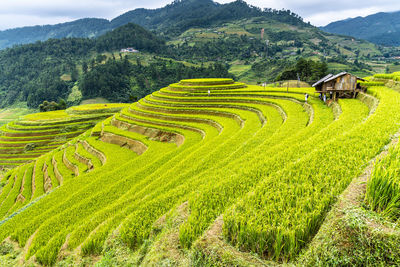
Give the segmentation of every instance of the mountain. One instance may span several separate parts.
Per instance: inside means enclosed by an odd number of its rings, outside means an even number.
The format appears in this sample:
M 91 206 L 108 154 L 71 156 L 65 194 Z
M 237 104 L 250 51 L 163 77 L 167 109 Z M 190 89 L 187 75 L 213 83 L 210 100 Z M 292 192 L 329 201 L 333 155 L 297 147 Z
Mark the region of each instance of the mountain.
M 27 102 L 29 107 L 35 108 L 45 100 L 52 101 L 57 101 L 58 98 L 66 98 L 78 77 L 81 66 L 83 62 L 89 62 L 94 68 L 96 61 L 92 62 L 97 53 L 114 51 L 126 47 L 133 46 L 143 52 L 156 53 L 165 48 L 164 41 L 140 26 L 130 23 L 96 38 L 91 39 L 85 38 L 74 38 L 50 39 L 44 42 L 38 42 L 31 44 L 22 45 L 0 51 L 0 106 L 3 107 L 11 105 L 16 102 Z M 64 75 L 69 75 L 70 79 L 59 79 Z M 102 57 L 96 62 L 103 62 Z
M 104 33 L 129 23 L 134 23 L 163 35 L 178 35 L 184 31 L 192 27 L 208 27 L 220 23 L 238 19 L 242 19 L 261 16 L 272 19 L 296 25 L 305 24 L 297 15 L 285 10 L 276 10 L 268 9 L 263 11 L 259 8 L 251 6 L 240 0 L 226 4 L 220 4 L 216 3 L 211 0 L 179 0 L 172 3 L 161 8 L 151 10 L 142 8 L 133 10 L 121 15 L 110 21 L 105 19 L 87 18 L 78 20 L 71 22 L 53 25 L 25 27 L 0 31 L 0 50 L 18 44 L 24 44 L 47 40 L 51 38 L 80 37 L 87 37 L 91 38 L 100 36 Z
M 225 4 L 220 4 L 216 3 L 211 0 L 180 0 L 172 3 L 162 8 L 153 10 L 141 9 L 130 11 L 112 20 L 111 23 L 112 27 L 122 25 L 128 22 L 132 22 L 160 33 L 179 34 L 192 27 L 208 27 L 217 24 L 234 20 L 245 19 L 256 17 L 262 17 L 276 20 L 294 25 L 305 25 L 301 18 L 288 10 L 275 10 L 269 9 L 261 10 L 260 8 L 252 6 L 241 0 Z
M 400 46 L 400 11 L 387 13 L 382 12 L 364 17 L 359 17 L 333 22 L 321 28 L 323 30 L 330 33 L 341 34 L 355 37 L 367 40 L 377 44 L 389 46 Z
M 56 26 L 66 34 L 69 30 L 77 29 L 84 36 L 85 28 L 79 29 L 79 23 L 87 23 L 88 37 L 107 32 L 95 38 L 61 38 L 61 31 L 52 35 L 62 39 L 53 38 L 46 41 L 16 46 L 0 51 L 0 107 L 5 107 L 17 102 L 27 102 L 29 107 L 35 108 L 45 100 L 51 101 L 70 96 L 73 91 L 89 88 L 87 96 L 94 96 L 92 92 L 103 92 L 105 88 L 121 88 L 123 92 L 122 96 L 111 96 L 116 102 L 129 97 L 140 98 L 143 91 L 148 93 L 165 85 L 167 69 L 175 70 L 168 76 L 175 80 L 194 77 L 196 73 L 204 73 L 222 75 L 227 69 L 241 81 L 256 83 L 267 81 L 272 82 L 285 70 L 291 70 L 301 58 L 328 63 L 328 72 L 350 71 L 360 76 L 367 76 L 378 70 L 385 70 L 389 65 L 380 59 L 385 55 L 390 57 L 399 55 L 391 52 L 389 48 L 379 47 L 369 42 L 354 38 L 327 33 L 303 21 L 299 16 L 288 10 L 261 9 L 249 5 L 242 1 L 238 1 L 227 4 L 219 4 L 209 0 L 180 0 L 161 8 L 152 10 L 138 9 L 124 14 L 110 21 L 89 19 Z M 120 48 L 134 47 L 142 53 L 130 55 L 129 61 L 136 67 L 111 63 L 103 67 L 109 60 L 123 60 L 123 56 L 119 54 Z M 113 80 L 111 73 L 117 74 L 120 68 L 125 74 Z M 140 65 L 142 59 L 144 68 L 135 68 Z M 144 27 L 131 23 L 132 21 L 140 23 Z M 96 96 L 109 98 L 109 94 Z M 130 89 L 138 93 L 130 95 Z M 97 85 L 103 87 L 95 91 Z M 260 35 L 263 28 L 264 36 Z M 181 61 L 180 65 L 173 62 Z M 374 64 L 368 64 L 374 59 Z
M 61 98 L 67 100 L 68 104 L 78 104 L 82 98 L 92 98 L 101 97 L 114 102 L 126 102 L 141 98 L 150 93 L 178 80 L 185 78 L 216 77 L 231 77 L 226 66 L 219 64 L 207 64 L 207 66 L 186 65 L 171 59 L 163 59 L 155 55 L 168 55 L 172 50 L 167 47 L 164 40 L 140 26 L 133 23 L 129 23 L 95 38 L 73 38 L 53 39 L 18 46 L 0 51 L 0 107 L 7 107 L 16 103 L 25 102 L 29 108 L 36 108 L 44 101 L 57 101 Z M 141 53 L 119 53 L 120 48 L 135 47 Z M 78 92 L 79 97 L 69 97 L 72 92 Z
M 56 38 L 58 39 L 68 37 L 95 37 L 100 35 L 109 30 L 110 23 L 107 19 L 86 18 L 70 22 L 53 25 L 37 26 L 24 27 L 0 31 L 0 50 L 18 44 L 23 44 L 32 43 L 38 41 L 44 41 L 51 38 Z

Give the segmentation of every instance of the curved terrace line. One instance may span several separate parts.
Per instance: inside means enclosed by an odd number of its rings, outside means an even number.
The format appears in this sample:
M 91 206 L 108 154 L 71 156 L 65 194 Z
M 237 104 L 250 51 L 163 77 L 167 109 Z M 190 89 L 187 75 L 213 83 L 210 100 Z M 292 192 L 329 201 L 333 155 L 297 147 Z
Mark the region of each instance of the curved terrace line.
M 257 100 L 253 99 L 247 99 L 223 98 L 207 99 L 199 98 L 195 99 L 183 98 L 172 98 L 152 95 L 151 97 L 156 100 L 165 101 L 188 103 L 197 103 L 201 102 L 212 103 L 242 103 L 253 104 L 268 105 L 274 107 L 276 107 L 280 114 L 281 114 L 283 121 L 286 121 L 287 117 L 287 115 L 283 108 L 276 104 L 270 103 L 266 101 Z M 293 103 L 292 99 L 282 99 L 285 100 L 292 101 Z
M 142 119 L 125 115 L 126 114 L 121 114 L 120 116 L 125 119 L 129 120 L 133 122 L 137 122 L 141 123 L 155 126 L 168 127 L 180 129 L 189 130 L 196 133 L 200 134 L 202 137 L 202 139 L 204 139 L 206 135 L 205 131 L 204 131 L 201 129 L 185 125 L 173 124 L 175 123 L 161 122 L 155 121 Z M 117 116 L 115 119 L 118 120 Z
M 242 117 L 234 113 L 223 111 L 212 110 L 196 109 L 176 109 L 160 107 L 156 107 L 152 106 L 144 105 L 138 102 L 136 106 L 143 110 L 150 111 L 163 113 L 178 114 L 194 114 L 207 115 L 224 117 L 232 119 L 236 121 L 241 128 L 243 128 L 245 121 Z
M 158 136 L 162 136 L 166 134 L 168 135 L 175 136 L 174 141 L 178 147 L 184 143 L 185 139 L 184 135 L 170 131 L 161 130 L 153 127 L 147 127 L 134 124 L 118 120 L 114 117 L 111 121 L 110 124 L 113 126 L 126 131 L 131 132 L 137 133 L 148 137 L 150 138 L 154 138 Z
M 226 108 L 242 110 L 249 111 L 255 113 L 259 118 L 262 125 L 264 125 L 267 121 L 267 120 L 264 115 L 259 109 L 252 107 L 236 105 L 224 104 L 175 104 L 162 102 L 158 102 L 154 101 L 144 98 L 142 101 L 149 104 L 154 105 L 170 107 L 179 107 L 200 108 Z M 273 107 L 273 104 L 269 105 Z
M 129 108 L 129 112 L 135 115 L 144 116 L 142 117 L 147 117 L 164 120 L 171 121 L 191 122 L 198 123 L 207 124 L 217 129 L 220 134 L 223 130 L 223 126 L 217 122 L 213 120 L 209 119 L 205 119 L 193 117 L 194 118 L 186 117 L 171 116 L 159 114 L 153 114 L 149 112 L 145 112 L 137 110 L 132 110 L 134 109 Z

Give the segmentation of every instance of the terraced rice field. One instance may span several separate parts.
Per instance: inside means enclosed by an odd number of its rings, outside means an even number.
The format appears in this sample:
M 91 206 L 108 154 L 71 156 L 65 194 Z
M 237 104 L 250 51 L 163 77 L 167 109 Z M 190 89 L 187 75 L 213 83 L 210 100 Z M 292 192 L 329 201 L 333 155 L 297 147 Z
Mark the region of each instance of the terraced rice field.
M 42 155 L 53 150 L 92 128 L 99 122 L 119 111 L 126 105 L 122 104 L 103 104 L 101 105 L 86 105 L 77 107 L 73 107 L 65 111 L 64 110 L 30 114 L 25 116 L 20 120 L 11 122 L 1 127 L 0 144 L 0 165 L 4 168 L 13 168 L 27 162 L 32 162 L 37 158 Z
M 185 263 L 175 261 L 174 255 L 196 251 L 200 258 L 207 258 L 204 240 L 210 235 L 210 229 L 215 229 L 225 237 L 224 242 L 239 253 L 252 252 L 262 265 L 265 260 L 288 261 L 294 259 L 318 231 L 329 209 L 353 178 L 360 174 L 370 159 L 379 153 L 399 127 L 400 115 L 400 94 L 385 87 L 370 87 L 368 95 L 362 95 L 357 99 L 340 99 L 338 103 L 329 108 L 313 94 L 313 88 L 266 88 L 250 86 L 227 79 L 182 80 L 144 98 L 95 126 L 92 130 L 41 156 L 32 163 L 13 169 L 0 181 L 3 185 L 0 196 L 0 241 L 9 238 L 23 248 L 22 263 L 35 261 L 46 266 L 66 258 L 108 254 L 106 248 L 113 239 L 128 247 L 133 255 L 141 255 L 124 264 L 149 266 L 162 264 L 166 259 L 173 265 Z M 303 103 L 306 91 L 310 96 L 308 103 Z

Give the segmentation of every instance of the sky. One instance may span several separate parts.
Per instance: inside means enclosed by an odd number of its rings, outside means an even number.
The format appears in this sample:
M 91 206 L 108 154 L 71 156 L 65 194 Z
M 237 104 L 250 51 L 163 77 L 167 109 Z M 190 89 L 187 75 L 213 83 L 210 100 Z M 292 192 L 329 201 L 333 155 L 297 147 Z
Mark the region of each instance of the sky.
M 0 30 L 18 27 L 27 26 L 61 23 L 87 17 L 93 17 L 111 19 L 127 11 L 137 8 L 156 8 L 164 6 L 173 0 L 62 0 L 0 0 Z M 380 12 L 400 11 L 400 0 L 394 0 L 373 0 L 276 0 L 244 0 L 249 4 L 263 8 L 288 9 L 300 15 L 305 21 L 317 26 L 323 26 L 331 22 L 344 19 L 351 17 L 364 16 Z M 219 3 L 227 3 L 233 0 L 215 0 Z

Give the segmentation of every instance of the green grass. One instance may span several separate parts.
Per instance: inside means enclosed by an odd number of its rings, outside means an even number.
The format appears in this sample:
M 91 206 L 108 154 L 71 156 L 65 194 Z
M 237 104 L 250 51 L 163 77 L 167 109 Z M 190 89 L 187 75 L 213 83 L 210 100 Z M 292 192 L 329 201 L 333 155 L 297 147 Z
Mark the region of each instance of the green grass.
M 87 151 L 81 143 L 78 143 L 76 152 L 83 157 L 87 159 L 92 163 L 94 168 L 98 168 L 102 166 L 102 164 L 101 160 L 94 155 Z
M 397 64 L 390 64 L 388 67 L 389 73 L 398 72 L 400 71 L 400 64 L 396 65 Z
M 19 107 L 21 108 L 14 107 L 16 108 L 12 108 L 2 109 L 0 111 L 0 126 L 8 123 L 14 120 L 18 119 L 23 116 L 30 113 L 34 112 L 35 111 L 30 109 Z
M 399 154 L 398 147 L 390 150 L 387 156 L 376 163 L 373 171 L 372 176 L 367 185 L 366 202 L 370 208 L 370 209 L 379 213 L 390 220 L 397 221 L 400 217 L 400 196 L 398 174 L 400 170 L 399 166 Z
M 70 115 L 63 110 L 59 110 L 57 111 L 51 111 L 47 112 L 35 113 L 24 116 L 24 120 L 35 121 L 47 120 L 51 120 L 64 119 L 69 117 Z
M 232 65 L 229 70 L 229 72 L 233 74 L 238 77 L 242 76 L 243 75 L 251 69 L 251 65 L 242 65 L 236 64 L 238 65 Z
M 96 104 L 106 104 L 110 102 L 106 99 L 99 97 L 98 98 L 88 99 L 82 101 L 81 104 L 81 105 Z

